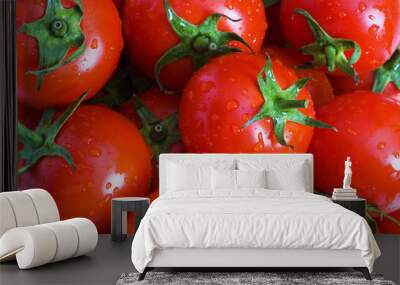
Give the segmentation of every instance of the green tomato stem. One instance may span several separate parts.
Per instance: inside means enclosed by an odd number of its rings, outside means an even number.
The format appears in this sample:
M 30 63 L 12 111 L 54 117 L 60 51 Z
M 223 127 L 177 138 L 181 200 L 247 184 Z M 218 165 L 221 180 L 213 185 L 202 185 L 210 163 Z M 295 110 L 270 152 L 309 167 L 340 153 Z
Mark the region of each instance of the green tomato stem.
M 314 127 L 325 128 L 336 130 L 335 128 L 325 123 L 306 116 L 298 109 L 307 107 L 307 100 L 298 100 L 297 97 L 298 94 L 309 80 L 309 78 L 303 78 L 298 80 L 291 86 L 284 90 L 280 87 L 273 72 L 271 59 L 268 56 L 265 66 L 259 73 L 257 78 L 260 91 L 264 99 L 264 103 L 256 114 L 248 121 L 244 124 L 243 128 L 245 128 L 252 124 L 253 122 L 267 118 L 271 118 L 274 124 L 274 132 L 279 144 L 293 148 L 292 146 L 288 145 L 284 137 L 284 130 L 287 121 L 292 121 L 300 124 Z

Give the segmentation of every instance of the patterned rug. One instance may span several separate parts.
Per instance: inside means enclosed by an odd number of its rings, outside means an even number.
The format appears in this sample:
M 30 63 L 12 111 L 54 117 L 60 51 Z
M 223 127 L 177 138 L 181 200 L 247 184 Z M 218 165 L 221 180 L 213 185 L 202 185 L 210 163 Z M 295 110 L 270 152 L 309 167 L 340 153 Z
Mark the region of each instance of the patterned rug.
M 245 285 L 249 284 L 283 285 L 314 284 L 319 285 L 356 285 L 360 284 L 377 285 L 396 285 L 392 281 L 384 280 L 382 276 L 378 275 L 372 275 L 373 281 L 366 280 L 361 273 L 357 272 L 148 272 L 144 280 L 138 281 L 139 273 L 134 273 L 122 274 L 116 285 L 139 285 L 153 284 L 162 285 L 166 284 L 173 285 L 200 284 L 225 285 Z

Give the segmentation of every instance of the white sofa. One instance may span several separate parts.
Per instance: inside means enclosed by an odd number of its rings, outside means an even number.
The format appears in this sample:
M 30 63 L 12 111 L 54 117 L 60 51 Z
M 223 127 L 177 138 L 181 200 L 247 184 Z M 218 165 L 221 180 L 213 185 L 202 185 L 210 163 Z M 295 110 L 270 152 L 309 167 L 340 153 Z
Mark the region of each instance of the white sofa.
M 0 193 L 0 262 L 16 259 L 20 269 L 27 269 L 62 260 L 83 255 L 95 249 L 97 244 L 98 236 L 97 230 L 94 224 L 90 220 L 83 218 L 77 218 L 61 221 L 56 203 L 50 194 L 46 191 L 42 189 L 32 189 L 23 191 L 5 192 Z

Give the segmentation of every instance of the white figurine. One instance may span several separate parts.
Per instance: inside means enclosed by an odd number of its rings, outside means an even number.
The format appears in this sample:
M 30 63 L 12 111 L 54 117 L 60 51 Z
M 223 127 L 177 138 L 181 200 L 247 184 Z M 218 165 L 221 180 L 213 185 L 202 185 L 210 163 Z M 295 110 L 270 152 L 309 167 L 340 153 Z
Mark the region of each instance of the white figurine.
M 349 156 L 346 160 L 345 163 L 344 179 L 343 182 L 343 189 L 352 189 L 351 185 L 352 175 L 352 168 L 351 170 L 352 163 Z

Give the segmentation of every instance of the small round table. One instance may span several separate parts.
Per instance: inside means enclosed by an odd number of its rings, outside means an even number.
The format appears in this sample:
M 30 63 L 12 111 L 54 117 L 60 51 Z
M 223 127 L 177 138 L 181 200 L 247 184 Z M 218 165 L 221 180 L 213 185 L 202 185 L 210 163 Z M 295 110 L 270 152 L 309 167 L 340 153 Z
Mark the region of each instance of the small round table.
M 111 206 L 112 207 L 111 211 L 112 215 L 111 220 L 111 236 L 113 241 L 124 241 L 127 236 L 127 212 L 134 212 L 135 216 L 135 231 L 136 231 L 149 206 L 150 202 L 149 198 L 139 197 L 121 197 L 117 198 L 113 198 Z

